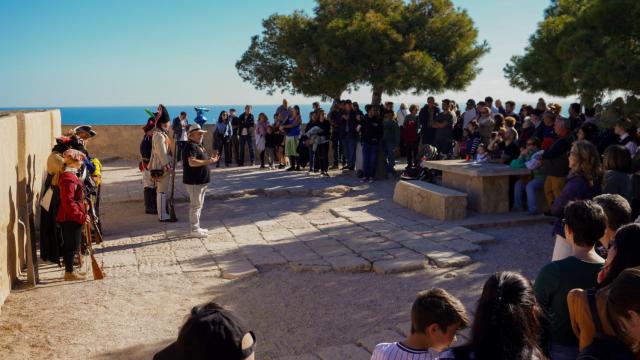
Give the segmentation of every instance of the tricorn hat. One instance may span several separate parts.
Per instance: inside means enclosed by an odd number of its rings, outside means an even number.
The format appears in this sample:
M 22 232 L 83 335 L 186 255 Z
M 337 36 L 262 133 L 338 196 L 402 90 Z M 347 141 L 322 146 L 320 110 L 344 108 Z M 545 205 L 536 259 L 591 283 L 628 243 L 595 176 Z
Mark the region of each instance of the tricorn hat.
M 76 134 L 79 132 L 85 132 L 87 133 L 92 137 L 96 136 L 97 134 L 92 128 L 90 125 L 80 125 L 82 126 L 78 126 L 72 130 Z

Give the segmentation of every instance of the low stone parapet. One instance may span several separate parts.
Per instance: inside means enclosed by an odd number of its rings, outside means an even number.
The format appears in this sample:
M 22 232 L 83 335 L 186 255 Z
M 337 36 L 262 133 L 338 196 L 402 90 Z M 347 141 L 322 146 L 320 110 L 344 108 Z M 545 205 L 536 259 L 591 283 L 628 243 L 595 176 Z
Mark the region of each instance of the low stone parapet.
M 419 181 L 412 182 L 404 181 L 399 181 L 396 185 L 394 193 L 394 201 L 404 207 L 408 208 L 432 218 L 444 221 L 462 219 L 466 217 L 467 199 L 467 194 L 430 183 Z

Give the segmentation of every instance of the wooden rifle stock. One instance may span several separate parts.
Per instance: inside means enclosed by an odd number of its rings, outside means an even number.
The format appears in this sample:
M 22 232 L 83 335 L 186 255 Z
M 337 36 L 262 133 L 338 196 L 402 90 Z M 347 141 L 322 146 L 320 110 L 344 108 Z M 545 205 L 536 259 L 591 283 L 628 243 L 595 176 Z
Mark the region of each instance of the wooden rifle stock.
M 94 280 L 99 280 L 104 279 L 105 275 L 103 271 L 100 267 L 94 255 L 92 246 L 91 233 L 91 224 L 85 222 L 85 227 L 87 243 L 87 250 L 90 256 L 91 262 L 92 271 Z

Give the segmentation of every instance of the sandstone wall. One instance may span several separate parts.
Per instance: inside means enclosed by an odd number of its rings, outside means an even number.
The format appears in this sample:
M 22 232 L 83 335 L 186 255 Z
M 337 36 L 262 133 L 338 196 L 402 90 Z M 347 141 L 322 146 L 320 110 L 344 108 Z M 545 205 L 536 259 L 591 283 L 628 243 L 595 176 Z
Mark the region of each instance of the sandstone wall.
M 139 146 L 144 134 L 142 130 L 142 125 L 105 125 L 101 126 L 91 126 L 97 132 L 97 136 L 89 140 L 87 148 L 92 157 L 96 157 L 102 161 L 116 158 L 130 160 L 139 160 Z M 205 145 L 209 150 L 212 149 L 213 131 L 215 126 L 211 125 L 205 125 L 205 129 L 209 131 L 206 135 L 205 140 Z M 78 125 L 65 125 L 63 128 L 63 133 L 67 132 Z
M 0 159 L 4 173 L 0 178 L 0 252 L 0 305 L 4 301 L 17 277 L 24 271 L 27 257 L 27 242 L 37 243 L 37 234 L 30 235 L 37 231 L 39 212 L 39 204 L 43 184 L 46 178 L 46 160 L 57 137 L 61 132 L 61 117 L 59 109 L 44 111 L 30 110 L 22 112 L 21 111 L 0 113 L 0 125 L 3 130 L 0 134 L 0 143 L 2 143 L 2 155 Z M 27 234 L 28 226 L 34 230 Z

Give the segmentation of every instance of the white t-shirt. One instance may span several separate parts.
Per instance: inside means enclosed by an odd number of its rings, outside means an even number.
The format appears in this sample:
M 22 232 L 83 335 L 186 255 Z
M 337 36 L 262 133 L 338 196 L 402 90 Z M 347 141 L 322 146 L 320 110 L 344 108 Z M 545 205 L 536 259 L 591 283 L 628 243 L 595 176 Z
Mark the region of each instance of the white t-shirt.
M 405 121 L 406 116 L 410 113 L 409 112 L 407 109 L 401 109 L 399 110 L 398 110 L 397 114 L 396 114 L 398 126 L 403 126 Z
M 476 109 L 472 109 L 470 110 L 466 110 L 463 115 L 463 128 L 467 128 L 468 124 L 474 119 L 478 116 Z
M 392 343 L 383 343 L 376 345 L 376 346 L 372 354 L 371 360 L 438 360 L 440 353 L 432 349 L 424 350 L 411 349 L 398 342 Z

